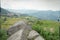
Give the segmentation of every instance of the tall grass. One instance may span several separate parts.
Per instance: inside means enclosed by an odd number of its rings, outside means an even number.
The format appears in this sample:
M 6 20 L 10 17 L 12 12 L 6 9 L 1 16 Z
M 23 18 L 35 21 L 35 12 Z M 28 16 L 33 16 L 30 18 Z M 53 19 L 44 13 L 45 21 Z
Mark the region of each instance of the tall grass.
M 45 40 L 59 40 L 59 22 L 52 21 L 44 20 L 38 20 L 34 22 L 32 26 L 32 29 L 36 30 L 39 34 L 45 38 Z

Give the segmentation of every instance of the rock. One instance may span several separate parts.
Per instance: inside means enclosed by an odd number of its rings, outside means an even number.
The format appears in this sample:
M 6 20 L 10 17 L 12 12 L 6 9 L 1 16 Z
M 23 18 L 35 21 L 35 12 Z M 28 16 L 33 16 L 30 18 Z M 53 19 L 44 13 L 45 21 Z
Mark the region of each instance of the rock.
M 37 37 L 33 40 L 43 40 L 45 39 L 40 36 Z
M 35 31 L 34 30 L 30 31 L 30 32 L 28 36 L 28 39 L 33 39 L 38 36 L 40 35 Z
M 27 35 L 28 37 L 28 35 L 31 30 L 30 26 L 26 25 L 28 26 L 25 26 L 24 30 L 21 37 L 21 40 L 28 40 Z
M 22 32 L 23 34 L 23 29 L 22 29 L 18 31 L 8 38 L 7 40 L 21 40 Z
M 26 26 L 26 23 L 24 21 L 20 21 L 16 23 L 8 29 L 7 34 L 10 36 L 16 32 L 21 29 L 27 29 L 31 30 L 32 29 L 29 25 L 29 28 L 27 24 Z
M 28 40 L 27 37 L 29 33 L 30 30 L 26 29 L 21 29 L 15 33 L 8 38 L 7 40 Z
M 31 31 L 30 32 L 28 36 L 28 39 L 31 40 L 44 40 L 44 38 L 43 37 L 39 35 L 40 34 L 33 30 Z
M 13 26 L 12 25 L 8 31 L 8 34 L 11 35 L 7 40 L 43 40 L 45 39 L 38 34 L 40 33 L 38 33 L 34 30 L 32 30 L 31 26 L 27 25 L 24 21 L 22 21 L 15 23 Z
M 19 23 L 21 22 L 17 23 L 15 24 L 17 25 L 13 24 L 15 25 L 11 27 L 8 31 L 8 32 L 11 36 L 6 40 L 27 40 L 27 37 L 29 33 L 32 29 L 31 27 L 27 25 L 23 22 Z

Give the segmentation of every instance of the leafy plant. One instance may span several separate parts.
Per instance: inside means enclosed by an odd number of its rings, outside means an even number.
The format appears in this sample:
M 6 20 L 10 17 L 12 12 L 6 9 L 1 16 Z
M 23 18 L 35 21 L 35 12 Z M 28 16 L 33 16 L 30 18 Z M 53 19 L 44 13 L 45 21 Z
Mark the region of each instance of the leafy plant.
M 0 40 L 7 40 L 8 36 L 6 31 L 1 29 L 0 30 Z
M 57 22 L 52 21 L 54 22 L 50 21 L 46 20 L 48 21 L 42 20 L 39 21 L 38 19 L 37 22 L 36 20 L 34 24 L 33 22 L 32 29 L 36 30 L 39 34 L 45 38 L 45 40 L 59 40 L 59 30 L 58 32 L 59 28 L 59 23 Z

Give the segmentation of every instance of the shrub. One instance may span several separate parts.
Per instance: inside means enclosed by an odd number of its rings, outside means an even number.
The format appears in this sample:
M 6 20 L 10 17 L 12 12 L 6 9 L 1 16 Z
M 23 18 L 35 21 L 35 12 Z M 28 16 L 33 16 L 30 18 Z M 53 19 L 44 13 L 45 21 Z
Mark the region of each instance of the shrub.
M 7 34 L 5 30 L 0 29 L 0 40 L 7 40 L 8 35 Z
M 38 19 L 36 23 L 36 20 L 34 24 L 33 22 L 32 29 L 36 30 L 39 34 L 45 38 L 45 40 L 59 40 L 59 33 L 58 29 L 59 31 L 59 26 L 58 22 L 45 21 L 40 21 Z

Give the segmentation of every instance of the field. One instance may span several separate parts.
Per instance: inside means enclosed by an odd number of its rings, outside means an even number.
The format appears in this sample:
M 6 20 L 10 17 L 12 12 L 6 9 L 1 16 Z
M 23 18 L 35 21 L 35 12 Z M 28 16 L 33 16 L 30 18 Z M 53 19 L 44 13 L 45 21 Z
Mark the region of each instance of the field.
M 45 40 L 59 40 L 59 22 L 50 20 L 40 20 L 33 17 L 32 19 L 32 17 L 30 18 L 25 19 L 27 18 L 23 18 L 28 21 L 28 24 L 32 26 L 32 29 L 36 30 L 41 36 L 45 38 Z M 9 18 L 7 17 L 5 21 L 3 20 L 1 20 L 5 17 L 2 17 L 0 21 L 1 21 L 1 28 L 3 29 L 7 29 L 15 23 L 21 20 L 22 20 L 22 18 L 18 18 L 12 17 L 14 18 Z

